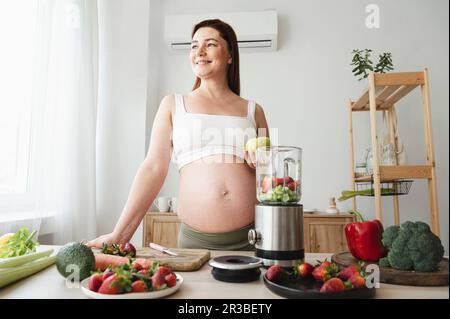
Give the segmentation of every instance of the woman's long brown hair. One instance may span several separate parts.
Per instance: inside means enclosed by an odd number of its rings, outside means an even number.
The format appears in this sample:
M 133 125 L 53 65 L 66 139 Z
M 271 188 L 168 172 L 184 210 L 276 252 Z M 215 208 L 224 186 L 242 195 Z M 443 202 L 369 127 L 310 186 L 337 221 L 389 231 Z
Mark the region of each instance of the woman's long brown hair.
M 197 30 L 203 27 L 208 27 L 213 28 L 218 31 L 221 37 L 227 42 L 230 55 L 232 59 L 232 63 L 229 65 L 227 75 L 228 86 L 235 94 L 240 95 L 240 86 L 239 63 L 239 55 L 237 39 L 236 35 L 232 27 L 226 23 L 218 19 L 211 19 L 202 21 L 195 25 L 192 32 L 191 39 L 193 37 Z M 192 90 L 197 89 L 200 85 L 201 79 L 197 76 Z

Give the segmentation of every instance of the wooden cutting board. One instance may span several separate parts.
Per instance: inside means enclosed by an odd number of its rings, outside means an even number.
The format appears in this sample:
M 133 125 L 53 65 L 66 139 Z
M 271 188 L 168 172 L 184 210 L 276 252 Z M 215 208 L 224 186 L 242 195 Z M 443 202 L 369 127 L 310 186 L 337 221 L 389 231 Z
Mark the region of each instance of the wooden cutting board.
M 447 258 L 443 258 L 439 265 L 439 270 L 435 272 L 427 272 L 403 271 L 388 267 L 380 267 L 380 282 L 383 283 L 400 285 L 421 286 L 449 286 L 449 261 Z M 332 256 L 332 261 L 342 267 L 357 263 L 359 261 L 352 256 L 350 252 L 341 252 Z
M 158 261 L 162 265 L 166 265 L 170 267 L 175 271 L 193 271 L 197 270 L 203 266 L 210 258 L 210 251 L 202 249 L 190 249 L 174 248 L 170 248 L 170 250 L 178 254 L 178 256 L 172 256 L 147 247 L 143 247 L 145 248 L 137 249 L 137 258 L 145 258 L 149 259 L 153 261 Z

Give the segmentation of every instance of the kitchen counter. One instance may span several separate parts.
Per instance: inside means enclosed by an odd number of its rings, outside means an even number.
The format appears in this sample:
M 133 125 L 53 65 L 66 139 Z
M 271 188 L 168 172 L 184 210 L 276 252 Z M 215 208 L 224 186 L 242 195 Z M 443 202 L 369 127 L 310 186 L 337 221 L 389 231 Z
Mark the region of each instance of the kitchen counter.
M 211 274 L 211 269 L 207 263 L 198 271 L 190 272 L 179 272 L 184 279 L 184 282 L 180 289 L 174 294 L 166 298 L 196 299 L 277 299 L 281 297 L 273 293 L 264 286 L 262 275 L 259 281 L 247 283 L 227 283 L 218 281 L 213 278 Z M 28 299 L 40 298 L 59 299 L 74 299 L 87 298 L 83 293 L 80 288 L 68 288 L 64 279 L 58 272 L 54 265 L 34 275 L 0 289 L 0 299 L 8 299 L 10 298 L 19 299 L 23 298 Z M 380 288 L 377 290 L 376 298 L 393 299 L 413 299 L 417 298 L 424 299 L 432 298 L 434 299 L 449 298 L 449 287 L 421 287 L 403 286 L 384 284 L 380 284 Z M 306 260 L 313 263 L 317 260 L 330 259 L 332 254 L 307 253 Z M 253 252 L 219 251 L 211 251 L 212 257 L 224 255 L 253 255 Z M 56 246 L 43 246 L 44 248 L 59 248 Z M 265 273 L 264 268 L 261 273 Z

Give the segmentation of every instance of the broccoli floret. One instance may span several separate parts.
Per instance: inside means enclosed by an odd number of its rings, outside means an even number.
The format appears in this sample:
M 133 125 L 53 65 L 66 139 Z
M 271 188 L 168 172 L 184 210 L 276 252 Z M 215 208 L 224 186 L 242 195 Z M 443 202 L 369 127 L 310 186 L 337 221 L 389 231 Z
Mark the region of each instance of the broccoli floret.
M 443 257 L 444 251 L 441 241 L 436 235 L 431 232 L 430 228 L 426 223 L 420 222 L 412 222 L 408 221 L 399 226 L 390 226 L 384 231 L 382 241 L 389 251 L 387 256 L 380 261 L 380 265 L 385 266 L 389 265 L 395 269 L 406 270 L 414 270 L 424 272 L 430 272 L 438 270 L 438 264 Z
M 390 262 L 389 264 L 389 259 L 386 257 L 384 257 L 380 259 L 379 262 L 379 266 L 384 267 L 391 267 Z
M 391 247 L 394 240 L 398 235 L 398 234 L 400 227 L 395 225 L 389 227 L 384 230 L 382 238 L 382 242 L 385 247 L 389 249 Z

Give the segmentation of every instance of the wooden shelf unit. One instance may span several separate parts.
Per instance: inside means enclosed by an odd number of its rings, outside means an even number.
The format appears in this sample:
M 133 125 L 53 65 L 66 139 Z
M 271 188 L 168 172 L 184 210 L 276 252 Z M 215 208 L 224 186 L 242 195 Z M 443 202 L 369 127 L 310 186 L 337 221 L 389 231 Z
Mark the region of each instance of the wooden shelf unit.
M 428 70 L 418 72 L 400 72 L 383 74 L 369 73 L 369 88 L 354 102 L 350 100 L 348 104 L 349 120 L 349 134 L 352 189 L 354 190 L 357 182 L 373 182 L 375 202 L 375 208 L 376 218 L 381 221 L 381 182 L 407 179 L 427 179 L 431 226 L 432 231 L 439 236 L 439 218 L 436 183 L 435 160 L 432 138 L 431 116 L 428 78 Z M 386 111 L 389 127 L 390 142 L 397 145 L 394 130 L 395 104 L 416 88 L 420 88 L 422 97 L 422 108 L 426 149 L 426 165 L 406 165 L 384 166 L 379 164 L 379 154 L 376 115 L 376 111 Z M 370 114 L 371 144 L 373 152 L 373 175 L 360 177 L 355 177 L 355 165 L 353 135 L 353 112 L 359 112 L 367 110 Z M 398 226 L 400 222 L 398 196 L 393 195 L 394 207 L 394 222 Z M 353 209 L 356 209 L 356 197 L 353 197 Z

